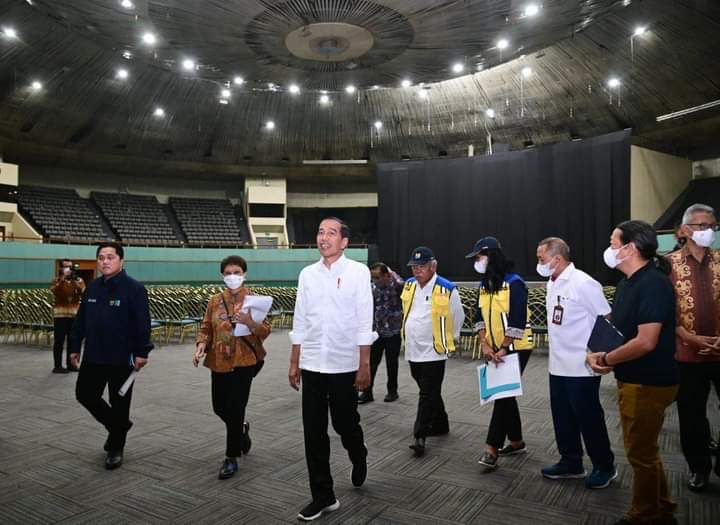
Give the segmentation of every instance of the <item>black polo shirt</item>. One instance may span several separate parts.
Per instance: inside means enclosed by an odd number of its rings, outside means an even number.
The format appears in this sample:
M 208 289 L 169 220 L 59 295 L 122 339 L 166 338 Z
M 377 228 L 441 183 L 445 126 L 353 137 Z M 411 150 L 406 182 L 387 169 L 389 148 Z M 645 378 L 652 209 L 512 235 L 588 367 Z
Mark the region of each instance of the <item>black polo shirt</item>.
M 617 287 L 612 308 L 612 321 L 628 342 L 637 336 L 639 325 L 651 323 L 661 323 L 662 325 L 656 348 L 638 359 L 614 365 L 615 378 L 620 382 L 658 386 L 670 386 L 678 383 L 677 366 L 674 358 L 675 344 L 675 294 L 668 276 L 656 267 L 655 262 L 651 262 L 637 271 L 629 278 L 622 279 Z

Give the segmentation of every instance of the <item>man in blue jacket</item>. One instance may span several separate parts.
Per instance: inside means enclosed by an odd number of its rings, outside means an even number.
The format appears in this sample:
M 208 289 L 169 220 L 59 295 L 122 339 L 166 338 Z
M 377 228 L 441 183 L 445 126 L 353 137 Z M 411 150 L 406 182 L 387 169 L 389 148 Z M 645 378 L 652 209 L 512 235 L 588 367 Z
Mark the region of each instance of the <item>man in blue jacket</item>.
M 83 296 L 73 329 L 73 346 L 70 357 L 72 365 L 77 367 L 80 363 L 80 353 L 83 339 L 85 343 L 84 354 L 76 386 L 76 399 L 107 429 L 109 434 L 104 447 L 107 452 L 105 463 L 106 469 L 115 469 L 122 464 L 126 435 L 132 424 L 129 418 L 132 386 L 123 397 L 119 395 L 119 390 L 133 370 L 139 370 L 147 364 L 149 351 L 154 347 L 150 340 L 150 317 L 147 291 L 142 284 L 128 276 L 123 269 L 124 251 L 120 244 L 113 242 L 99 244 L 96 254 L 98 267 L 102 276 L 90 283 Z M 107 384 L 109 395 L 109 405 L 102 397 Z

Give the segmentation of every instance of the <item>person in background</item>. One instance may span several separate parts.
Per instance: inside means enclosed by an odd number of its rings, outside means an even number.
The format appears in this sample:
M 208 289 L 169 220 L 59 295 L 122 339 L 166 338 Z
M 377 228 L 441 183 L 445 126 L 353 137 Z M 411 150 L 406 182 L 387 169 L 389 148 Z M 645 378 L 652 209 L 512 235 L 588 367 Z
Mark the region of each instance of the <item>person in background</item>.
M 593 373 L 586 365 L 587 344 L 598 316 L 607 316 L 611 310 L 603 292 L 601 284 L 579 269 L 571 262 L 570 249 L 565 241 L 555 236 L 541 240 L 536 251 L 538 262 L 536 269 L 540 275 L 548 279 L 546 289 L 546 303 L 549 344 L 549 379 L 551 408 L 560 462 L 540 470 L 543 476 L 550 479 L 584 478 L 586 487 L 593 489 L 607 488 L 617 476 L 603 409 L 599 397 L 601 376 Z M 582 461 L 583 451 L 581 438 L 594 467 L 587 477 Z
M 374 401 L 373 388 L 376 374 L 384 352 L 387 372 L 387 392 L 384 402 L 392 402 L 398 399 L 398 365 L 401 343 L 400 330 L 402 322 L 402 307 L 400 295 L 405 281 L 383 263 L 379 262 L 370 266 L 374 304 L 374 329 L 378 334 L 378 338 L 373 344 L 371 350 L 371 383 L 370 388 L 359 395 L 359 405 Z
M 616 525 L 677 523 L 674 517 L 676 505 L 671 499 L 659 451 L 658 440 L 667 407 L 675 400 L 678 390 L 678 372 L 675 358 L 675 295 L 668 275 L 670 268 L 668 261 L 657 254 L 658 245 L 656 233 L 651 225 L 643 221 L 631 220 L 619 224 L 612 232 L 609 246 L 602 255 L 608 267 L 619 269 L 625 276 L 617 285 L 612 307 L 612 322 L 623 335 L 626 342 L 610 352 L 590 352 L 585 358 L 594 371 L 602 374 L 614 370 L 618 388 L 618 401 L 626 455 L 633 469 L 633 487 L 632 502 L 626 516 L 618 521 Z
M 713 384 L 717 388 L 720 383 L 720 250 L 711 249 L 718 226 L 714 208 L 701 204 L 693 204 L 684 212 L 677 239 L 684 239 L 682 248 L 666 256 L 672 268 L 670 276 L 676 295 L 676 346 L 675 357 L 678 362 L 680 384 L 677 402 L 682 450 L 690 470 L 688 489 L 699 492 L 706 488 L 712 467 L 711 432 L 706 410 L 710 390 Z M 716 472 L 720 477 L 720 458 L 716 463 Z
M 54 296 L 53 311 L 54 322 L 53 327 L 54 342 L 53 352 L 54 367 L 52 373 L 60 373 L 77 372 L 78 368 L 71 365 L 70 359 L 72 327 L 80 305 L 81 297 L 86 287 L 84 281 L 75 273 L 73 261 L 69 259 L 62 259 L 59 274 L 49 287 Z M 62 365 L 62 355 L 65 344 L 67 344 L 66 369 Z
M 204 365 L 211 370 L 211 389 L 213 411 L 226 425 L 226 442 L 225 457 L 218 475 L 218 479 L 227 479 L 235 475 L 238 469 L 237 457 L 249 452 L 251 445 L 249 425 L 244 419 L 253 378 L 259 370 L 266 353 L 262 344 L 271 331 L 269 321 L 255 322 L 248 312 L 243 311 L 244 298 L 252 293 L 244 285 L 247 269 L 246 260 L 239 256 L 229 256 L 222 260 L 220 269 L 226 288 L 223 292 L 210 298 L 197 337 L 193 364 L 197 367 L 200 360 L 204 358 Z M 245 325 L 250 332 L 248 336 L 234 336 L 234 329 L 237 324 Z
M 506 258 L 499 241 L 494 237 L 488 236 L 478 240 L 466 258 L 475 259 L 474 268 L 481 276 L 476 311 L 475 324 L 484 357 L 488 362 L 499 363 L 506 354 L 517 352 L 521 375 L 528 361 L 533 347 L 532 333 L 529 324 L 528 293 L 526 284 L 520 276 L 512 271 L 514 264 Z M 522 426 L 517 400 L 513 397 L 495 400 L 484 452 L 478 463 L 491 470 L 497 468 L 497 457 L 525 453 L 527 449 L 522 436 Z M 510 444 L 504 446 L 506 438 Z

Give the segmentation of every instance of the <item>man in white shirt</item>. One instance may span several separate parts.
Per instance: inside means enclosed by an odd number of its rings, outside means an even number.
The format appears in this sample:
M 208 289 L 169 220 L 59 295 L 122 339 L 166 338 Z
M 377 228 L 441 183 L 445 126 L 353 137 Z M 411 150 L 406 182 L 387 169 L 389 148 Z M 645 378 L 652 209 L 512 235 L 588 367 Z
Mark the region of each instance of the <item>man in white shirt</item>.
M 441 393 L 446 361 L 449 353 L 455 350 L 454 339 L 458 339 L 464 320 L 464 313 L 457 286 L 436 273 L 437 262 L 432 251 L 426 247 L 418 247 L 412 253 L 409 263 L 414 277 L 407 280 L 401 296 L 403 308 L 403 320 L 401 333 L 405 346 L 405 358 L 409 362 L 412 376 L 420 389 L 416 420 L 414 426 L 414 440 L 410 447 L 418 457 L 425 454 L 426 437 L 448 434 L 449 424 Z
M 346 258 L 343 253 L 349 242 L 349 228 L 343 221 L 331 216 L 320 223 L 317 236 L 317 245 L 322 258 L 316 263 L 306 267 L 300 272 L 293 322 L 293 329 L 290 333 L 292 347 L 289 374 L 289 384 L 298 391 L 302 380 L 302 411 L 306 457 L 312 500 L 298 515 L 299 520 L 312 521 L 324 513 L 336 510 L 341 506 L 334 493 L 330 465 L 330 445 L 327 431 L 329 407 L 333 427 L 339 435 L 353 465 L 351 477 L 354 487 L 362 486 L 367 474 L 367 453 L 357 407 L 357 390 L 364 390 L 370 386 L 370 347 L 376 337 L 372 329 L 373 317 L 373 300 L 369 269 L 363 264 Z
M 586 365 L 586 345 L 598 316 L 607 316 L 611 311 L 600 284 L 570 263 L 570 248 L 561 238 L 549 237 L 540 242 L 537 249 L 537 272 L 544 277 L 548 277 L 546 302 L 549 343 L 549 376 L 551 405 L 557 445 L 561 458 L 557 464 L 541 469 L 542 475 L 550 479 L 584 478 L 586 487 L 595 489 L 606 488 L 617 475 L 605 421 L 604 412 L 599 399 L 600 376 L 593 373 Z M 583 466 L 581 436 L 584 441 L 587 452 L 593 464 L 593 471 L 587 476 Z

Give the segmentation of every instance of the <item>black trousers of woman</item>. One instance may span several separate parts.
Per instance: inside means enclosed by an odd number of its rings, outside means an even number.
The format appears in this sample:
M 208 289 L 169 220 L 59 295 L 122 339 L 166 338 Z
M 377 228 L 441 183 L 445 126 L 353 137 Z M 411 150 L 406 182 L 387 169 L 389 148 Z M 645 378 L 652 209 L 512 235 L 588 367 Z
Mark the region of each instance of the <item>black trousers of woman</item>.
M 212 372 L 211 377 L 212 402 L 214 412 L 226 424 L 226 457 L 237 457 L 242 455 L 242 451 L 246 446 L 247 435 L 243 431 L 246 407 L 249 397 L 252 380 L 254 376 L 254 366 L 236 368 L 229 372 L 224 373 Z
M 486 443 L 489 445 L 499 449 L 503 447 L 506 438 L 512 442 L 522 441 L 522 425 L 516 398 L 511 397 L 496 400 L 493 404 L 493 411 L 488 431 Z M 527 350 L 517 352 L 520 366 L 521 376 L 530 358 L 531 351 Z

